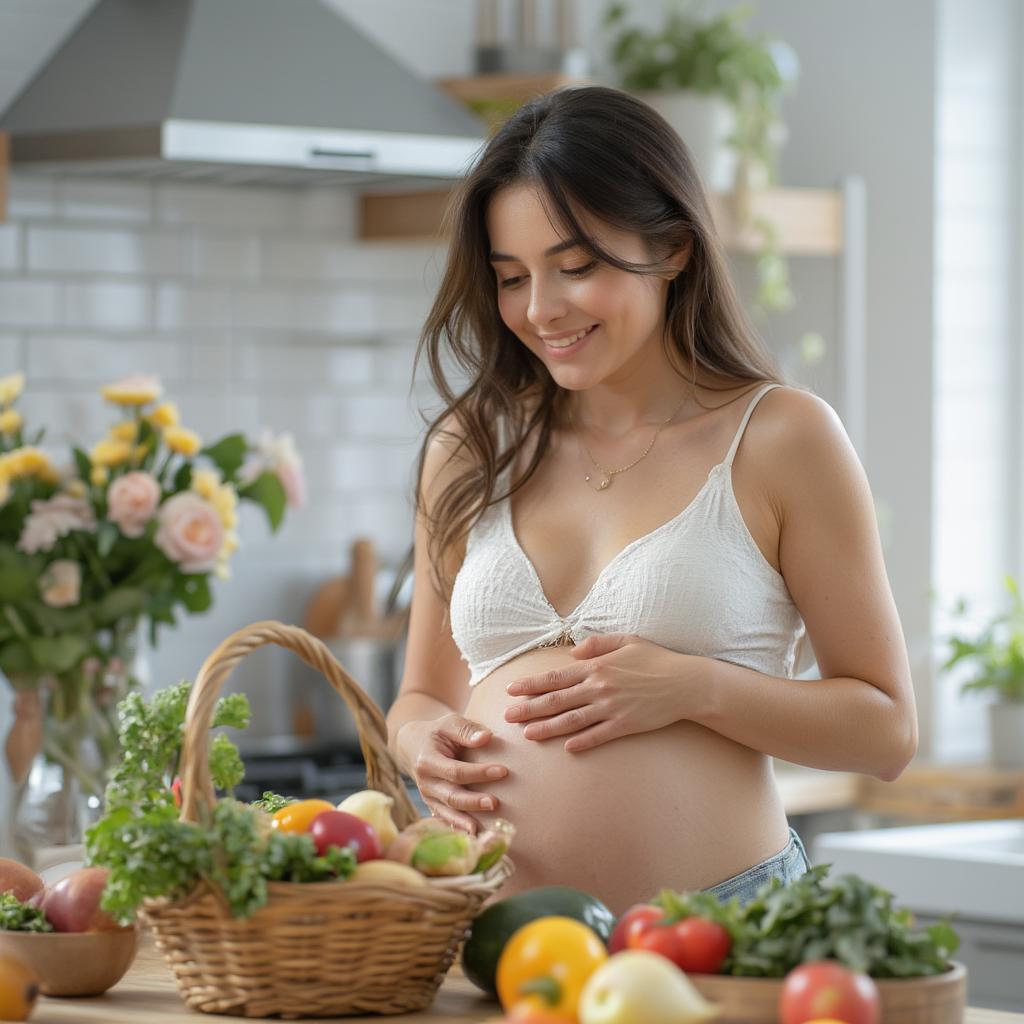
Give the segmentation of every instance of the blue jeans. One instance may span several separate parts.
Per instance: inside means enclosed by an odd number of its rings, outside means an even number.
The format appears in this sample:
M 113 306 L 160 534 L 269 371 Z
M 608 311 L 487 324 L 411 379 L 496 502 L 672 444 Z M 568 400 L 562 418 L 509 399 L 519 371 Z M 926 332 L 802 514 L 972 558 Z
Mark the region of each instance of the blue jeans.
M 740 905 L 744 905 L 752 900 L 760 886 L 775 876 L 787 884 L 801 876 L 811 867 L 803 843 L 795 830 L 790 826 L 790 839 L 786 846 L 777 854 L 705 890 L 716 895 L 723 904 L 734 896 L 739 896 Z

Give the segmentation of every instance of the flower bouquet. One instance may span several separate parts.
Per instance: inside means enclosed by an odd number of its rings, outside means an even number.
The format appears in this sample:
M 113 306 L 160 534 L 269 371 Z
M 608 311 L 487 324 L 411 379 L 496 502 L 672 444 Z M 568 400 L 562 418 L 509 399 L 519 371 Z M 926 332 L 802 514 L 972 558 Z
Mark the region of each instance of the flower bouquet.
M 40 447 L 44 429 L 30 436 L 15 405 L 25 386 L 23 374 L 0 378 L 0 671 L 14 688 L 14 722 L 4 749 L 17 796 L 12 829 L 21 852 L 30 858 L 32 846 L 78 841 L 84 826 L 82 801 L 98 811 L 109 765 L 118 759 L 116 704 L 136 682 L 132 670 L 140 627 L 148 623 L 150 644 L 156 645 L 158 625 L 176 625 L 176 612 L 201 613 L 212 605 L 210 577 L 229 578 L 229 560 L 238 547 L 238 501 L 253 501 L 265 509 L 272 531 L 280 526 L 287 506 L 300 507 L 306 499 L 302 463 L 289 436 L 265 433 L 256 444 L 235 433 L 206 446 L 196 432 L 180 424 L 176 404 L 162 399 L 162 389 L 156 378 L 135 376 L 102 388 L 102 396 L 119 412 L 107 435 L 87 450 L 74 446 L 68 466 L 58 469 Z M 30 776 L 32 785 L 46 791 L 34 807 L 25 805 Z M 21 809 L 31 811 L 40 820 L 18 819 Z

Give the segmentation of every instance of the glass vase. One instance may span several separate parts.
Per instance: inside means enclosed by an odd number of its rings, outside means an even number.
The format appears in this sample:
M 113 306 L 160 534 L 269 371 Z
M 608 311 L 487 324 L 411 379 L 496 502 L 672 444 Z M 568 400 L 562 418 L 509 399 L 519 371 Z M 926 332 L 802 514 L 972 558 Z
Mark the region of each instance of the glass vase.
M 110 770 L 120 757 L 116 710 L 118 702 L 138 683 L 145 669 L 138 620 L 119 621 L 96 637 L 93 647 L 97 652 L 66 673 L 21 674 L 9 680 L 14 688 L 13 723 L 5 744 L 6 765 L 13 787 L 6 831 L 16 857 L 33 868 L 39 863 L 41 851 L 54 847 L 73 846 L 83 842 L 85 830 L 102 815 L 104 791 Z

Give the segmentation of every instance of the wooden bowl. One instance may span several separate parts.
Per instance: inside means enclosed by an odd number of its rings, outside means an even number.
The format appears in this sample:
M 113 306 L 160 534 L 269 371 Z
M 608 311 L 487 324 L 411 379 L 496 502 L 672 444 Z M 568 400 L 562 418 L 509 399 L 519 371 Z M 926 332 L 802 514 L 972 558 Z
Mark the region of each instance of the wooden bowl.
M 40 991 L 46 996 L 94 996 L 105 992 L 123 977 L 136 956 L 139 940 L 138 927 L 132 926 L 112 931 L 74 932 L 49 932 L 39 933 L 0 930 L 0 952 L 18 956 L 33 969 L 40 980 Z
M 901 979 L 875 979 L 881 998 L 881 1017 L 885 1024 L 963 1024 L 966 1002 L 966 966 L 954 960 L 943 974 Z M 783 979 L 699 974 L 687 974 L 690 980 L 706 999 L 718 1005 L 720 1009 L 719 1024 L 776 1024 Z

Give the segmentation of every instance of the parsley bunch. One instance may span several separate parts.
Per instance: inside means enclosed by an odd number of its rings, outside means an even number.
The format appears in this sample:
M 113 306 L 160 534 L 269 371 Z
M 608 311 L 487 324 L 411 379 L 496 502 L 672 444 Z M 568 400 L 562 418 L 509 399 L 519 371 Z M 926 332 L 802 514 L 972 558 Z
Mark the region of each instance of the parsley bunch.
M 247 917 L 267 902 L 267 881 L 315 881 L 350 877 L 356 868 L 355 853 L 349 848 L 331 849 L 321 858 L 310 835 L 291 835 L 274 831 L 267 811 L 232 799 L 229 794 L 245 775 L 237 747 L 222 733 L 214 737 L 209 749 L 210 774 L 216 788 L 228 792 L 213 808 L 203 808 L 199 823 L 182 822 L 170 786 L 180 760 L 185 714 L 192 684 L 185 682 L 156 693 L 148 704 L 138 693 L 132 693 L 118 706 L 123 757 L 106 790 L 107 813 L 85 833 L 88 863 L 107 867 L 110 872 L 101 905 L 122 923 L 128 923 L 144 899 L 182 897 L 203 879 L 221 893 L 234 917 Z M 249 702 L 243 694 L 233 694 L 219 700 L 212 725 L 244 728 L 249 722 Z M 284 799 L 267 793 L 263 801 Z
M 893 909 L 891 893 L 852 874 L 841 876 L 830 885 L 823 884 L 831 865 L 817 865 L 789 885 L 774 877 L 760 887 L 754 899 L 741 908 L 737 896 L 723 904 L 712 893 L 663 890 L 653 902 L 664 909 L 671 919 L 697 915 L 719 922 L 731 933 L 733 945 L 721 973 L 744 976 L 782 977 L 802 962 L 834 958 L 852 969 L 878 978 L 934 975 L 948 970 L 948 961 L 959 945 L 959 938 L 947 920 L 915 933 L 911 911 Z
M 0 894 L 0 930 L 39 932 L 48 932 L 53 930 L 43 911 L 20 901 L 15 897 L 12 891 L 6 891 Z

